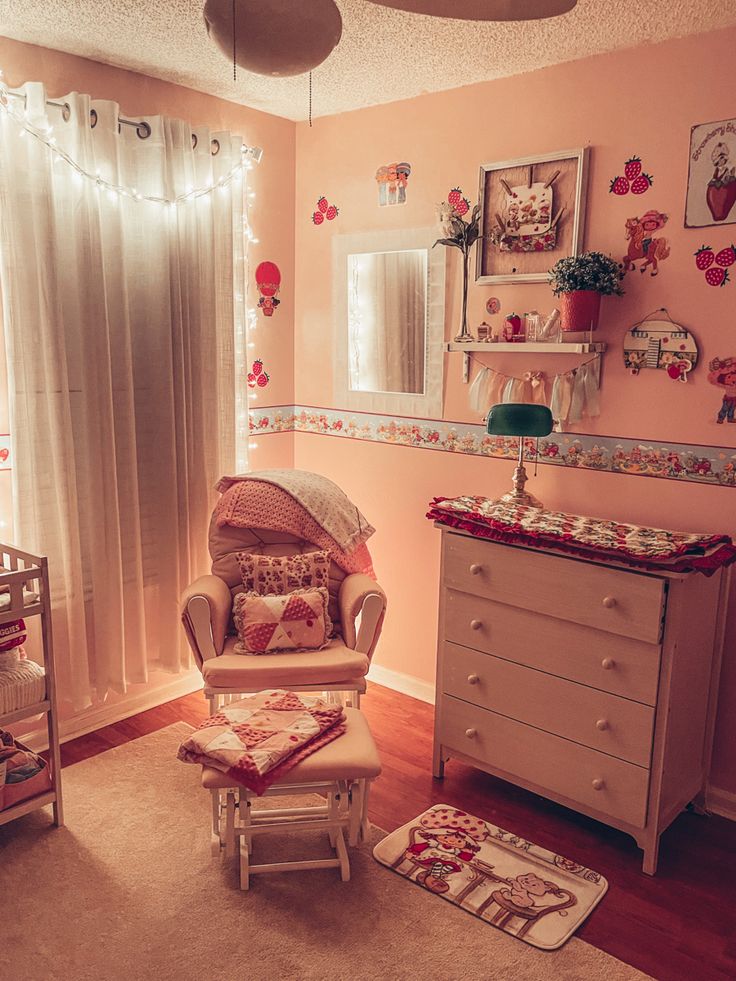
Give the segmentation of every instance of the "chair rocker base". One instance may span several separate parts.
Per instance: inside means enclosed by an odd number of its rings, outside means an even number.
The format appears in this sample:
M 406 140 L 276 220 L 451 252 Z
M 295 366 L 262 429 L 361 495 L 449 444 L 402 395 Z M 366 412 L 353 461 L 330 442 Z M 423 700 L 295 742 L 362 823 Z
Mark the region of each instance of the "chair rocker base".
M 249 890 L 251 875 L 272 872 L 285 872 L 332 868 L 339 869 L 341 880 L 345 882 L 350 880 L 350 866 L 347 848 L 367 839 L 370 828 L 367 816 L 368 797 L 370 781 L 366 779 L 324 781 L 307 784 L 281 784 L 270 787 L 261 798 L 318 794 L 325 798 L 321 804 L 283 808 L 257 809 L 252 806 L 257 795 L 242 786 L 211 790 L 213 827 L 212 852 L 214 856 L 239 857 L 240 889 Z M 275 832 L 300 832 L 324 830 L 334 856 L 322 859 L 254 864 L 252 860 L 256 838 Z

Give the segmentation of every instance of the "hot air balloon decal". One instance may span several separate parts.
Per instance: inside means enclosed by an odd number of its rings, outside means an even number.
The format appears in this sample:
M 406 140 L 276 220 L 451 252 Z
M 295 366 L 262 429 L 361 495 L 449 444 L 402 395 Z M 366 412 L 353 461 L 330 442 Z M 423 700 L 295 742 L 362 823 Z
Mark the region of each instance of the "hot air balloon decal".
M 261 294 L 258 305 L 265 316 L 271 317 L 275 309 L 281 301 L 276 297 L 280 289 L 281 274 L 277 265 L 270 261 L 263 261 L 256 267 L 255 278 L 258 289 Z

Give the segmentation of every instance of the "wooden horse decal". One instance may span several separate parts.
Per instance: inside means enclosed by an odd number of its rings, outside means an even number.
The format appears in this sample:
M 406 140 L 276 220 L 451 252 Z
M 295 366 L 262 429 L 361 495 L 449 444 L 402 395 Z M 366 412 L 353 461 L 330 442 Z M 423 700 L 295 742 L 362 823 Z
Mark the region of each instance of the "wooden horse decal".
M 651 209 L 641 217 L 630 218 L 625 221 L 625 232 L 628 243 L 628 250 L 620 265 L 622 277 L 627 272 L 636 268 L 636 260 L 644 259 L 639 272 L 644 273 L 647 267 L 651 266 L 651 276 L 656 276 L 658 272 L 658 263 L 670 256 L 670 247 L 666 238 L 662 237 L 653 237 L 653 233 L 663 228 L 668 220 L 668 215 Z

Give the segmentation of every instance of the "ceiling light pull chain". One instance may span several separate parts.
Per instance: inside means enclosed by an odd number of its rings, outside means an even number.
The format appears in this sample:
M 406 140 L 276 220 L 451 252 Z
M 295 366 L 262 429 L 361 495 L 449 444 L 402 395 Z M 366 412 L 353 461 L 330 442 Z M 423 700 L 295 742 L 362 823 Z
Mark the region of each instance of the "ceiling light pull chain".
M 312 128 L 312 73 L 310 70 L 309 75 L 309 127 Z
M 233 43 L 233 80 L 237 81 L 236 43 L 236 0 L 232 0 L 232 21 Z

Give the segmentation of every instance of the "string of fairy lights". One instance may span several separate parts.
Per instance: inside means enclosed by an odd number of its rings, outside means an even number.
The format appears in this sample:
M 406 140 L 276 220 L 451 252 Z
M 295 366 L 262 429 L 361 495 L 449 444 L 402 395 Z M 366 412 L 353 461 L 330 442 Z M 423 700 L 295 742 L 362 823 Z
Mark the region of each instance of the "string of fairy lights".
M 235 326 L 234 349 L 235 371 L 235 438 L 236 464 L 240 472 L 247 466 L 247 447 L 255 448 L 257 444 L 249 439 L 249 402 L 257 400 L 257 394 L 249 390 L 245 381 L 247 349 L 256 347 L 249 335 L 257 325 L 257 309 L 248 305 L 248 287 L 250 280 L 249 246 L 259 244 L 251 222 L 251 208 L 256 194 L 248 185 L 249 172 L 261 161 L 263 151 L 260 147 L 243 145 L 239 161 L 217 179 L 203 185 L 185 187 L 184 191 L 170 196 L 144 192 L 134 186 L 111 180 L 98 168 L 92 171 L 82 165 L 58 142 L 53 124 L 44 119 L 40 122 L 32 121 L 27 114 L 25 95 L 10 89 L 5 83 L 0 69 L 0 111 L 18 127 L 19 138 L 32 139 L 45 147 L 55 161 L 67 165 L 77 179 L 88 181 L 114 201 L 122 199 L 162 206 L 174 211 L 180 206 L 186 205 L 241 182 L 243 195 L 242 230 L 245 242 L 242 256 L 237 257 L 234 273 L 234 318 Z M 66 123 L 68 106 L 63 103 L 50 103 L 62 109 L 62 124 Z

